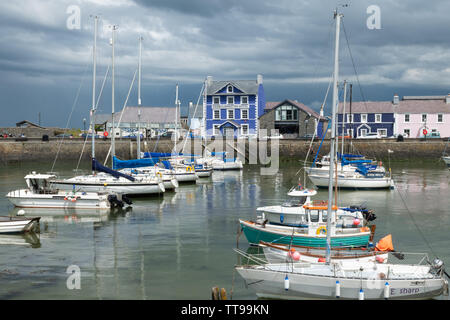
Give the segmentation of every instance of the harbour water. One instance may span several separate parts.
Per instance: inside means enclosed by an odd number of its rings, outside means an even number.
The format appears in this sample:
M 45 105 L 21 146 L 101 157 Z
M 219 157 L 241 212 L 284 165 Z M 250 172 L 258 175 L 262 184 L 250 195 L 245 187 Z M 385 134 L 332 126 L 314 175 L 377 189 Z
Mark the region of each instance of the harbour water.
M 25 215 L 41 216 L 40 233 L 37 237 L 14 235 L 0 237 L 0 299 L 210 299 L 212 286 L 224 287 L 233 299 L 256 299 L 255 294 L 233 270 L 238 258 L 233 250 L 236 246 L 239 218 L 254 219 L 256 207 L 283 202 L 289 189 L 297 183 L 300 162 L 282 162 L 278 174 L 271 176 L 261 176 L 259 166 L 245 166 L 243 171 L 214 172 L 211 178 L 199 180 L 197 184 L 181 185 L 177 190 L 158 197 L 133 199 L 132 208 L 118 212 L 106 213 L 84 210 L 73 212 L 43 209 L 25 210 Z M 449 171 L 442 162 L 431 160 L 427 162 L 392 162 L 392 170 L 396 185 L 395 190 L 365 191 L 343 191 L 339 193 L 339 202 L 343 204 L 364 204 L 377 214 L 375 241 L 391 232 L 395 250 L 406 252 L 428 252 L 430 257 L 439 256 L 450 269 L 450 206 Z M 31 171 L 49 171 L 49 163 L 21 162 L 0 166 L 0 215 L 15 215 L 17 211 L 4 196 L 9 191 L 25 186 L 24 176 Z M 68 289 L 68 266 L 78 266 L 81 272 L 80 289 Z M 64 162 L 54 168 L 58 173 L 70 176 L 76 163 Z M 248 249 L 248 244 L 243 235 L 239 238 L 239 248 Z M 320 191 L 315 199 L 327 199 L 327 191 Z

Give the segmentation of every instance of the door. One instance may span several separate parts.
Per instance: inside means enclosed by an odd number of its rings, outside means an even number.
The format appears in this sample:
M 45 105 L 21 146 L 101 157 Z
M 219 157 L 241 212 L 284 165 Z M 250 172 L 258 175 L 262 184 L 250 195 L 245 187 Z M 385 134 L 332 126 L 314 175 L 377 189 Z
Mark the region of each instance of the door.
M 222 130 L 224 131 L 224 135 L 227 137 L 233 137 L 234 135 L 234 128 L 230 127 L 226 127 Z

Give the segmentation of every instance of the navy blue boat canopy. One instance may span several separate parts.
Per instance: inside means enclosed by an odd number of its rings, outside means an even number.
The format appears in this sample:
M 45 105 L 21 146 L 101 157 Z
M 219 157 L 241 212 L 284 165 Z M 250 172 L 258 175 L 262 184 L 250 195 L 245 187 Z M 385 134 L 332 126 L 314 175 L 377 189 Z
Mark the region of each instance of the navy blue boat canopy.
M 110 168 L 104 166 L 100 163 L 94 158 L 92 160 L 92 169 L 93 171 L 104 172 L 112 175 L 117 178 L 119 177 L 123 177 L 131 181 L 135 181 L 136 180 L 132 177 L 128 175 L 121 173 Z
M 113 169 L 115 170 L 127 168 L 134 168 L 143 167 L 154 166 L 158 161 L 158 159 L 148 158 L 125 160 L 118 159 L 117 157 L 113 156 Z

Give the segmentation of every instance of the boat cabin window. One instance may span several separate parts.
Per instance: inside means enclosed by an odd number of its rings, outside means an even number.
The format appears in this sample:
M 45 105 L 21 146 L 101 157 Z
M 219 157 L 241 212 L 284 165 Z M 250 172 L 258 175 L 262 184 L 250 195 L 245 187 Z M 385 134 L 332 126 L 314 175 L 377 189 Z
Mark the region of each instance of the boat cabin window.
M 319 211 L 317 210 L 310 210 L 308 216 L 309 218 L 309 222 L 319 222 Z
M 282 204 L 284 205 L 281 206 L 288 207 L 298 207 L 303 205 L 306 201 L 307 197 L 296 197 L 296 199 L 294 200 L 290 200 Z

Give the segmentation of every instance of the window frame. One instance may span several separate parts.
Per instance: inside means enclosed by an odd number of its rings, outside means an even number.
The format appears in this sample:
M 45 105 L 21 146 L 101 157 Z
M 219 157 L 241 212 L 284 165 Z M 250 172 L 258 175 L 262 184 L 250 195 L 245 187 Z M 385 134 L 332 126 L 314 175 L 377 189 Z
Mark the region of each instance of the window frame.
M 378 123 L 382 123 L 382 115 L 381 113 L 377 113 L 376 115 L 375 113 L 375 121 L 373 122 Z M 377 118 L 379 117 L 379 122 Z
M 227 119 L 230 120 L 234 120 L 235 118 L 235 110 L 233 109 L 227 109 Z M 231 117 L 230 118 L 230 113 L 231 111 L 233 116 Z
M 241 127 L 241 135 L 244 135 L 245 136 L 249 134 L 249 125 L 247 124 L 242 124 Z M 243 128 L 245 127 L 247 131 L 245 134 Z
M 249 118 L 249 109 L 241 109 L 241 119 L 248 120 Z M 242 116 L 244 115 L 244 110 L 246 114 L 246 117 Z

